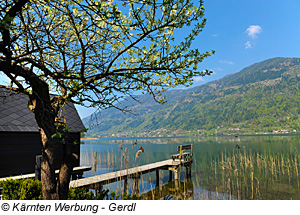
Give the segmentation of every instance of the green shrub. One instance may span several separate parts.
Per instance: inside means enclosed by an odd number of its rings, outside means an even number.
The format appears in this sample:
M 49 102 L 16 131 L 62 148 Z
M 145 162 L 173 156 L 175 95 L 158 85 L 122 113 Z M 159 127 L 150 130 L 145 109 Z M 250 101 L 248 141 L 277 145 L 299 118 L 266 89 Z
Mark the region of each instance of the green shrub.
M 86 189 L 82 188 L 70 188 L 69 190 L 68 199 L 71 200 L 83 200 L 81 199 L 90 200 L 117 200 L 119 199 L 119 195 L 116 195 L 114 191 L 111 191 L 110 196 L 109 193 L 109 189 L 103 190 L 101 190 L 95 197 L 95 194 L 91 191 L 87 191 Z
M 131 196 L 130 194 L 125 194 L 124 192 L 122 199 L 123 200 L 141 200 L 142 198 L 142 196 L 138 195 L 140 196 L 135 195 L 135 194 Z
M 41 181 L 31 179 L 27 179 L 17 180 L 10 179 L 5 181 L 0 181 L 0 187 L 2 187 L 2 194 L 4 199 L 9 200 L 36 200 L 43 199 L 42 194 Z M 118 200 L 120 197 L 120 195 L 116 195 L 115 191 L 111 191 L 109 195 L 109 189 L 99 191 L 96 197 L 92 191 L 88 191 L 83 188 L 76 188 L 70 187 L 68 195 L 68 200 Z M 137 196 L 135 195 L 131 196 L 130 194 L 123 194 L 122 199 L 125 200 L 138 200 L 142 198 L 141 196 Z
M 96 197 L 94 197 L 94 193 L 91 191 L 87 191 L 83 188 L 75 188 L 71 187 L 70 189 L 69 187 L 68 200 L 80 200 L 84 199 L 85 200 L 92 200 Z
M 22 181 L 20 188 L 20 200 L 38 200 L 43 199 L 42 195 L 42 191 L 41 182 L 37 180 L 29 179 Z
M 7 200 L 18 200 L 20 198 L 20 194 L 19 192 L 21 184 L 23 180 L 17 180 L 9 179 L 5 181 L 0 181 L 0 187 L 2 187 L 2 194 L 4 199 Z

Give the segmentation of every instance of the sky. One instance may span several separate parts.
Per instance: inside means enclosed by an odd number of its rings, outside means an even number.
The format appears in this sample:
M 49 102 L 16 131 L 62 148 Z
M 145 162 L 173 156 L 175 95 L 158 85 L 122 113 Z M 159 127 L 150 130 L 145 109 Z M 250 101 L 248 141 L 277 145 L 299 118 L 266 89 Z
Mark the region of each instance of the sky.
M 199 85 L 209 81 L 219 79 L 231 73 L 235 73 L 246 67 L 258 62 L 275 57 L 300 57 L 300 0 L 285 0 L 283 1 L 275 0 L 207 0 L 204 2 L 206 11 L 207 24 L 203 31 L 195 41 L 195 46 L 204 51 L 212 49 L 216 51 L 215 55 L 208 58 L 201 64 L 200 68 L 213 70 L 214 74 L 209 77 L 195 78 L 195 85 Z
M 244 68 L 258 62 L 275 57 L 300 57 L 300 0 L 208 0 L 204 0 L 205 16 L 207 23 L 203 30 L 194 41 L 192 48 L 197 48 L 202 52 L 215 50 L 215 54 L 205 59 L 199 66 L 200 71 L 206 69 L 214 71 L 213 75 L 202 77 L 195 77 L 193 87 L 201 85 L 213 80 L 219 79 L 229 74 L 238 72 Z M 92 109 L 77 108 L 81 117 L 85 117 L 92 113 Z M 184 36 L 185 31 L 175 32 L 180 36 Z
M 258 62 L 275 57 L 300 57 L 300 0 L 208 0 L 204 0 L 205 16 L 207 23 L 203 30 L 194 41 L 192 48 L 198 48 L 202 53 L 208 51 L 214 50 L 216 54 L 205 59 L 199 66 L 199 71 L 207 69 L 215 72 L 211 76 L 199 77 L 195 77 L 193 87 L 201 85 L 213 80 L 219 79 L 229 74 L 238 72 L 244 68 Z M 88 109 L 77 106 L 78 114 L 83 118 L 93 113 L 93 109 Z M 174 33 L 179 37 L 186 36 L 186 31 L 182 30 Z

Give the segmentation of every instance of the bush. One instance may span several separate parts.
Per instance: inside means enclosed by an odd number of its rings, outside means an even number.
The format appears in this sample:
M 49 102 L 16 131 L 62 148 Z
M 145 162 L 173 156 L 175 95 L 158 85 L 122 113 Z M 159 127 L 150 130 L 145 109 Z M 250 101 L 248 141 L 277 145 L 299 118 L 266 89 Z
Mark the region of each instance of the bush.
M 20 190 L 20 200 L 38 200 L 43 199 L 42 194 L 41 182 L 37 180 L 30 179 L 26 179 L 21 183 Z
M 71 187 L 70 189 L 69 187 L 68 200 L 80 200 L 84 199 L 85 200 L 92 200 L 96 197 L 94 197 L 94 193 L 91 191 L 87 191 L 83 188 L 75 188 Z
M 0 181 L 0 187 L 2 187 L 2 194 L 4 199 L 9 200 L 35 200 L 42 199 L 41 181 L 36 181 L 32 179 L 25 179 L 19 180 L 9 179 L 5 181 Z
M 41 182 L 37 180 L 29 179 L 16 180 L 12 179 L 9 179 L 5 181 L 0 181 L 0 187 L 2 187 L 2 195 L 5 200 L 38 200 L 43 199 L 42 194 Z M 96 197 L 94 193 L 83 188 L 76 188 L 70 187 L 68 195 L 68 200 L 118 200 L 120 197 L 120 195 L 116 195 L 115 191 L 111 191 L 110 194 L 108 189 L 100 191 Z M 134 195 L 132 196 L 129 194 L 123 194 L 122 199 L 125 200 L 139 200 L 143 197 Z
M 135 195 L 135 194 L 131 196 L 130 194 L 123 194 L 122 200 L 141 200 L 142 198 L 142 196 L 138 195 L 140 196 Z
M 4 181 L 0 181 L 0 187 L 2 187 L 2 194 L 4 199 L 9 200 L 18 200 L 20 198 L 20 194 L 19 192 L 21 184 L 23 180 L 16 180 L 11 179 Z

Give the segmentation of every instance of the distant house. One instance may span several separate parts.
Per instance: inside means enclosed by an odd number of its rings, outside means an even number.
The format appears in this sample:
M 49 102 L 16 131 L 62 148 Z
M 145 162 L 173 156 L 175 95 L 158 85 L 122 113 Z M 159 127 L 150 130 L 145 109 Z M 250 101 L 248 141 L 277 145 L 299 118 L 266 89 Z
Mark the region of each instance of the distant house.
M 9 91 L 0 88 L 0 177 L 4 177 L 29 173 L 34 173 L 35 167 L 35 160 L 37 155 L 41 155 L 42 145 L 38 126 L 35 120 L 34 114 L 27 108 L 28 98 L 25 94 L 15 94 L 5 97 L 5 96 L 9 95 Z M 69 130 L 71 137 L 79 143 L 80 143 L 80 133 L 85 128 L 72 102 L 68 104 L 64 106 L 65 111 L 63 111 L 62 116 L 66 118 L 66 123 L 70 130 Z M 76 166 L 79 166 L 80 162 L 80 144 L 76 144 L 74 147 L 74 153 L 78 155 L 78 158 Z M 59 155 L 59 159 L 62 160 L 62 150 L 60 150 L 61 154 Z

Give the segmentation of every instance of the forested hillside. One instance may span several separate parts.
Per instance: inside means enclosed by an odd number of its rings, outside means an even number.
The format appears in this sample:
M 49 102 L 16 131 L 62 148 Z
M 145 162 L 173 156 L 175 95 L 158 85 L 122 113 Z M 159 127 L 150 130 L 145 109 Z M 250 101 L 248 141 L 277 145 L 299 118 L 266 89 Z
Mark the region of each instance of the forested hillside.
M 114 109 L 105 110 L 97 118 L 98 125 L 90 128 L 87 134 L 89 136 L 117 135 L 122 136 L 151 135 L 176 135 L 184 133 L 198 134 L 211 133 L 235 133 L 271 132 L 274 130 L 299 130 L 300 96 L 299 84 L 300 78 L 300 58 L 273 58 L 250 66 L 237 73 L 229 75 L 219 80 L 186 90 L 174 90 L 166 93 L 168 103 L 162 105 L 155 103 L 149 95 L 141 96 L 137 96 L 141 103 L 137 103 L 130 99 L 121 103 L 120 107 L 130 106 L 132 110 L 133 114 L 127 113 L 126 114 Z M 88 128 L 90 124 L 90 118 L 85 118 L 84 123 Z

